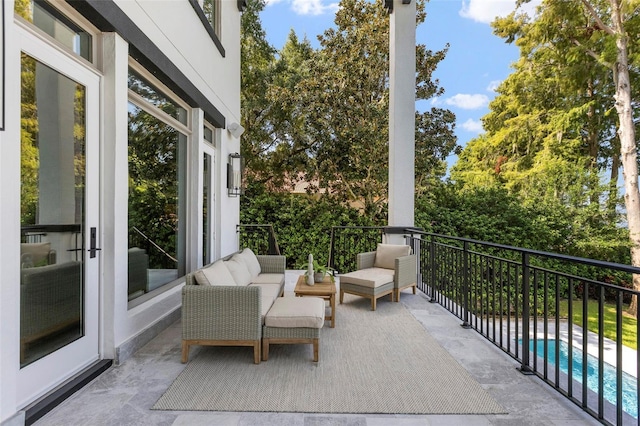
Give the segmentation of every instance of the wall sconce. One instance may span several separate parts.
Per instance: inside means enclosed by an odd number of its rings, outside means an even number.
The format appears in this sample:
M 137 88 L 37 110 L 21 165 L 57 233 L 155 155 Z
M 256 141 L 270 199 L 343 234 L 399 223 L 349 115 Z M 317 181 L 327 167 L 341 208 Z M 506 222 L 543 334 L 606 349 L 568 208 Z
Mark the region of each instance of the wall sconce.
M 240 138 L 240 136 L 244 133 L 245 129 L 239 124 L 235 122 L 230 124 L 229 125 L 227 129 L 235 138 Z
M 238 153 L 230 153 L 227 166 L 227 182 L 228 196 L 235 197 L 243 194 L 242 181 L 242 177 L 244 166 L 244 160 L 242 156 Z

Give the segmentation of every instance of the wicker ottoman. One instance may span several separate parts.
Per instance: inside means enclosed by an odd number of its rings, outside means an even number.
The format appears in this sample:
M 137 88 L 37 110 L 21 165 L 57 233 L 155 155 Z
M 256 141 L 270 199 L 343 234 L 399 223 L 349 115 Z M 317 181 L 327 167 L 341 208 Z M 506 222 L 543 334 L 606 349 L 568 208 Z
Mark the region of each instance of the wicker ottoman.
M 314 297 L 280 297 L 275 301 L 265 317 L 265 323 L 263 327 L 262 346 L 262 361 L 268 361 L 269 344 L 313 344 L 314 361 L 317 362 L 319 358 L 319 333 L 324 324 L 325 318 L 325 303 L 323 299 Z

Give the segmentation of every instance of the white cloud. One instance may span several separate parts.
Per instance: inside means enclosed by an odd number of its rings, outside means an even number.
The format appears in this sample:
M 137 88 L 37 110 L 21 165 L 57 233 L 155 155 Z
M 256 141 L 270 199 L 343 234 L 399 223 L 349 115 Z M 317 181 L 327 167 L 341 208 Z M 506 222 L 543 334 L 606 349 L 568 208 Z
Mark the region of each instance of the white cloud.
M 285 1 L 289 3 L 292 11 L 299 15 L 321 15 L 327 13 L 334 13 L 338 8 L 338 2 L 330 3 L 325 0 L 266 0 L 267 5 L 278 3 Z
M 485 23 L 491 23 L 497 17 L 503 17 L 515 10 L 515 0 L 463 0 L 461 9 L 459 12 L 460 16 L 471 19 L 478 22 Z M 519 10 L 532 16 L 535 11 L 536 6 L 540 4 L 541 0 L 534 0 L 529 3 L 523 5 Z
M 494 80 L 490 82 L 486 90 L 490 92 L 495 92 L 502 81 L 500 80 Z
M 462 109 L 478 109 L 484 107 L 488 105 L 489 99 L 486 95 L 480 94 L 457 94 L 452 97 L 447 99 L 446 99 L 445 103 L 448 105 L 455 106 Z
M 469 119 L 463 123 L 462 126 L 463 129 L 469 132 L 478 133 L 482 133 L 483 129 L 481 121 L 477 120 Z

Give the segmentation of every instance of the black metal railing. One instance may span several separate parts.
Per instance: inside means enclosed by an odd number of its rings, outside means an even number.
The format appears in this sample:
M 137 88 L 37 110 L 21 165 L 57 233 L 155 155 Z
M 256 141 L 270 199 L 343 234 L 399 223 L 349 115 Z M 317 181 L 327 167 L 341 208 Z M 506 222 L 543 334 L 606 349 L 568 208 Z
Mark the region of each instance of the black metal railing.
M 265 225 L 261 224 L 238 224 L 236 230 L 238 234 L 238 247 L 242 249 L 245 248 L 249 248 L 257 254 L 279 255 L 281 254 L 276 235 L 273 226 L 269 224 Z
M 640 274 L 640 268 L 618 264 L 502 245 L 462 238 L 427 233 L 407 227 L 404 231 L 405 240 L 418 256 L 418 287 L 433 302 L 437 302 L 461 319 L 463 328 L 472 328 L 520 363 L 520 370 L 526 374 L 535 374 L 594 417 L 606 424 L 639 424 L 640 403 L 638 399 L 640 356 L 638 350 L 623 345 L 623 327 L 631 327 L 630 333 L 637 336 L 640 331 L 638 315 L 626 324 L 624 306 L 640 293 L 619 284 L 632 282 L 632 274 Z M 377 234 L 368 228 L 336 227 L 332 232 L 332 260 L 341 272 L 355 269 L 355 256 L 358 252 L 374 250 L 385 234 L 385 228 L 377 228 Z M 612 310 L 611 319 L 605 316 L 605 310 Z

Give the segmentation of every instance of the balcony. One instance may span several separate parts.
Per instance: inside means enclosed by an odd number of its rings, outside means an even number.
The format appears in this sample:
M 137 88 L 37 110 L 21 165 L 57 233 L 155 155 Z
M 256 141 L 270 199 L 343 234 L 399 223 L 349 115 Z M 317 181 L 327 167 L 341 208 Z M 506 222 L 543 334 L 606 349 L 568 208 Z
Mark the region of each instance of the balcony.
M 393 233 L 399 233 L 419 256 L 419 294 L 402 293 L 401 302 L 432 337 L 506 410 L 508 414 L 455 415 L 357 414 L 172 411 L 151 410 L 153 405 L 185 367 L 180 361 L 180 322 L 175 323 L 121 365 L 115 366 L 39 420 L 36 424 L 229 424 L 290 424 L 447 425 L 532 424 L 637 424 L 638 420 L 622 410 L 622 376 L 627 374 L 638 381 L 637 351 L 622 345 L 622 303 L 637 293 L 595 278 L 639 272 L 630 267 L 458 238 L 423 233 L 415 229 L 335 227 L 332 232 L 329 263 L 341 273 L 354 268 L 351 253 L 370 250 Z M 253 225 L 238 229 L 242 246 L 262 247 L 262 252 L 279 250 L 271 229 Z M 603 371 L 606 363 L 614 365 L 614 385 L 620 398 L 609 401 L 602 396 L 604 374 L 596 374 L 596 391 L 580 378 L 593 374 L 587 361 L 589 354 L 596 359 L 595 372 Z M 604 300 L 614 300 L 615 325 L 597 322 L 594 333 L 584 314 L 582 323 L 575 323 L 572 310 L 581 303 L 584 312 L 596 308 L 603 319 Z M 285 292 L 292 293 L 301 270 L 287 270 Z M 560 299 L 577 302 L 567 304 L 568 315 L 560 315 Z M 569 368 L 566 372 L 560 368 L 560 354 L 566 354 Z M 605 327 L 615 329 L 615 339 L 605 338 Z M 392 303 L 384 297 L 380 303 Z M 580 362 L 581 368 L 570 368 Z

